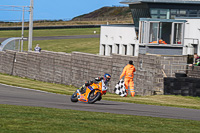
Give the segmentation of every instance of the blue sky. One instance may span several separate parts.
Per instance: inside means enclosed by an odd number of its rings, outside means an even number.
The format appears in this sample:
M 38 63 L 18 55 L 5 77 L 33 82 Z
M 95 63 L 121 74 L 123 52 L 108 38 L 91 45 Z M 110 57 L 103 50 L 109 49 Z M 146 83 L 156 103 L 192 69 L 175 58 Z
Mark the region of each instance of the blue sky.
M 105 6 L 123 6 L 123 4 L 118 3 L 123 0 L 34 0 L 34 18 L 35 20 L 48 19 L 69 19 L 74 17 L 80 15 L 88 13 Z M 5 7 L 0 6 L 0 17 L 0 21 L 5 20 L 21 20 L 22 16 L 22 12 L 20 11 L 2 11 L 1 9 L 8 9 Z M 0 0 L 0 5 L 10 5 L 25 6 L 29 6 L 30 4 L 30 0 Z M 29 19 L 29 15 L 28 11 L 25 15 L 25 19 Z

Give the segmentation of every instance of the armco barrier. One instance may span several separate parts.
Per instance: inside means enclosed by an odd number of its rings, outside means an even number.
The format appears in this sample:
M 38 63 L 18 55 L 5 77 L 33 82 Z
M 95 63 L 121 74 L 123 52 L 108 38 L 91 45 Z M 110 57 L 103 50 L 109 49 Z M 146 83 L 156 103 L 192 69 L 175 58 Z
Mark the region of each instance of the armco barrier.
M 73 85 L 79 88 L 85 81 L 94 79 L 95 77 L 102 76 L 106 73 L 111 74 L 112 78 L 109 87 L 109 92 L 113 93 L 115 85 L 118 81 L 124 67 L 128 62 L 129 60 L 133 60 L 136 71 L 134 79 L 135 86 L 135 90 L 137 95 L 143 95 L 164 94 L 163 71 L 168 75 L 171 71 L 169 67 L 171 63 L 183 63 L 187 62 L 184 56 L 170 56 L 148 55 L 139 55 L 138 57 L 112 54 L 114 55 L 110 56 L 103 56 L 85 53 L 78 52 L 68 53 L 45 51 L 44 49 L 41 53 L 31 52 L 24 52 L 6 51 L 0 52 L 0 72 L 8 74 L 42 81 L 47 82 L 63 84 L 69 85 Z

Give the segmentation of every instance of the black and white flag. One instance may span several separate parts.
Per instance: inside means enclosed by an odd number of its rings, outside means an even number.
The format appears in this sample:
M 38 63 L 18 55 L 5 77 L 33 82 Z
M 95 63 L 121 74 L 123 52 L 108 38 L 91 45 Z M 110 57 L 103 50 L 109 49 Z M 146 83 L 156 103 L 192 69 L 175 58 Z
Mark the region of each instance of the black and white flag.
M 116 85 L 114 91 L 115 93 L 123 97 L 127 95 L 125 87 L 124 81 L 122 78 Z

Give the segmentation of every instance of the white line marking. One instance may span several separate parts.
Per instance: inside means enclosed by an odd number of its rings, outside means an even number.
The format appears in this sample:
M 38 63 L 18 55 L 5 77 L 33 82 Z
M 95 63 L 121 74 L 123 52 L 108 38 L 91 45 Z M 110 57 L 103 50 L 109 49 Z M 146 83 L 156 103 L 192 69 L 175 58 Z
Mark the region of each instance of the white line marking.
M 20 89 L 33 91 L 45 93 L 50 94 L 63 95 L 65 94 L 59 94 L 45 91 L 33 89 L 20 87 L 16 86 L 9 85 L 0 83 L 0 85 L 11 87 Z

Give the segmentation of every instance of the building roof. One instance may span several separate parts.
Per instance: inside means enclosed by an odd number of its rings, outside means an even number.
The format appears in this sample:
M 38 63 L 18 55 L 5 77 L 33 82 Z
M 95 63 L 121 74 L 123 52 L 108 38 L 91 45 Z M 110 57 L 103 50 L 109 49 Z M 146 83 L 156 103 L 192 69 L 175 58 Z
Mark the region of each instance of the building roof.
M 200 4 L 200 0 L 121 0 L 123 1 L 119 3 L 126 4 L 132 4 L 145 3 L 143 2 L 148 3 L 172 3 L 187 4 Z

